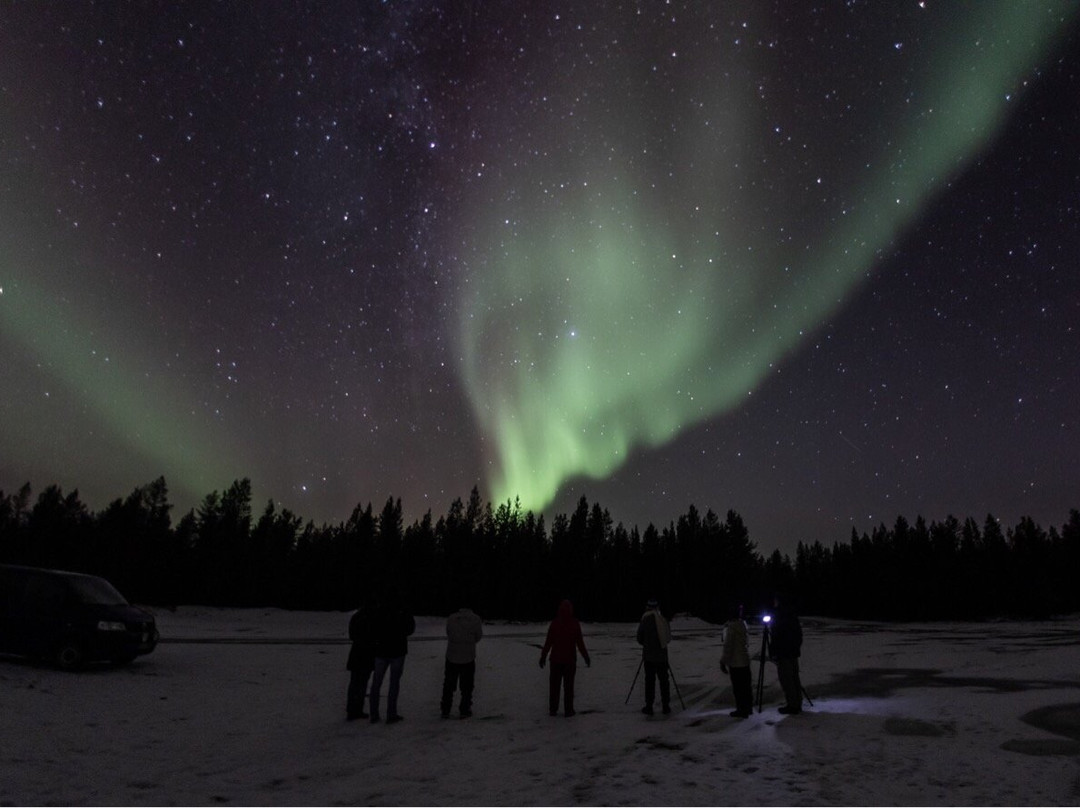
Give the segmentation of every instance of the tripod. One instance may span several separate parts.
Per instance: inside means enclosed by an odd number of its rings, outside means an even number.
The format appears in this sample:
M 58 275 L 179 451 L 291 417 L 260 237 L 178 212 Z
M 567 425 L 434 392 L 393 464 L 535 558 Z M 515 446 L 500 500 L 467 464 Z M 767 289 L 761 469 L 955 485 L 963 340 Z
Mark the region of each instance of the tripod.
M 674 686 L 683 710 L 685 710 L 685 703 L 669 662 L 667 668 L 667 672 L 670 677 L 671 681 Z M 626 698 L 623 704 L 628 704 L 644 663 L 644 659 L 640 663 Z
M 672 669 L 669 662 L 668 667 L 668 672 L 677 694 L 683 711 L 686 709 L 681 692 L 678 685 L 676 680 Z
M 770 630 L 770 618 L 766 615 L 764 622 L 757 688 L 757 693 L 758 713 L 762 712 L 764 677 L 765 662 L 768 656 L 771 643 Z M 814 703 L 802 685 L 800 680 L 801 695 L 805 698 L 809 705 L 813 707 Z
M 763 630 L 757 686 L 757 696 L 758 714 L 762 712 L 764 676 L 765 665 L 768 654 L 770 639 L 769 620 L 766 616 Z
M 644 659 L 639 664 L 637 671 L 631 685 L 630 689 L 626 698 L 624 704 L 628 704 L 633 691 L 637 680 L 641 672 L 643 665 Z

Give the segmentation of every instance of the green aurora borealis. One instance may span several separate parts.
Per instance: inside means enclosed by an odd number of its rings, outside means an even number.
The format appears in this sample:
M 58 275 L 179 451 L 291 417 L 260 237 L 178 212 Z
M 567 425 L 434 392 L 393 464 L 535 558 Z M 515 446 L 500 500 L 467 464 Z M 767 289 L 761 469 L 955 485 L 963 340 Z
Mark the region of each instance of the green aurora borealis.
M 235 479 L 250 478 L 254 497 L 319 523 L 345 520 L 357 505 L 401 498 L 407 520 L 440 513 L 474 489 L 493 506 L 514 500 L 551 520 L 585 497 L 628 525 L 663 524 L 687 507 L 739 512 L 764 547 L 842 536 L 896 516 L 956 514 L 1056 522 L 1075 504 L 1080 228 L 1080 4 L 1079 0 L 778 3 L 606 0 L 586 4 L 329 2 L 314 7 L 268 4 L 255 16 L 237 5 L 148 3 L 116 13 L 90 4 L 5 4 L 0 17 L 0 493 L 58 485 L 94 509 L 164 476 L 177 519 Z
M 65 447 L 68 453 L 95 453 L 101 439 L 116 441 L 144 463 L 150 476 L 153 469 L 170 468 L 172 482 L 187 499 L 197 499 L 231 474 L 237 477 L 244 464 L 235 461 L 242 455 L 221 430 L 209 435 L 205 426 L 198 426 L 192 412 L 183 409 L 189 399 L 173 370 L 181 363 L 162 369 L 155 356 L 168 356 L 168 348 L 146 333 L 145 325 L 132 319 L 113 321 L 106 317 L 89 317 L 67 295 L 51 296 L 32 286 L 32 261 L 20 265 L 19 281 L 3 290 L 0 335 L 52 382 L 55 398 L 80 401 L 82 416 L 99 428 Z M 54 423 L 45 435 L 7 430 L 7 441 L 36 441 L 19 450 L 29 455 L 41 450 L 41 441 L 64 441 L 64 418 L 49 404 L 54 395 L 49 394 L 35 406 L 42 423 Z M 84 309 L 94 296 L 87 289 L 75 296 Z M 68 290 L 79 287 L 78 282 L 68 279 Z
M 950 182 L 990 144 L 1025 84 L 1076 11 L 1076 3 L 1061 2 L 1036 9 L 1024 3 L 964 5 L 965 18 L 922 42 L 918 52 L 898 40 L 898 57 L 919 60 L 901 94 L 889 89 L 887 66 L 879 77 L 841 71 L 820 81 L 840 80 L 849 96 L 862 87 L 860 120 L 873 122 L 874 139 L 855 137 L 841 114 L 820 122 L 817 175 L 785 163 L 781 147 L 764 143 L 773 128 L 750 84 L 729 80 L 740 72 L 739 57 L 702 46 L 677 53 L 681 72 L 670 94 L 627 79 L 616 61 L 591 72 L 563 66 L 551 81 L 551 106 L 573 106 L 574 125 L 560 127 L 545 120 L 545 112 L 528 112 L 517 130 L 550 132 L 555 143 L 511 150 L 489 168 L 500 189 L 472 206 L 476 244 L 459 318 L 463 372 L 475 414 L 494 449 L 488 487 L 495 502 L 519 497 L 523 508 L 543 509 L 569 479 L 606 477 L 636 449 L 660 446 L 686 428 L 734 409 L 871 275 L 875 262 Z

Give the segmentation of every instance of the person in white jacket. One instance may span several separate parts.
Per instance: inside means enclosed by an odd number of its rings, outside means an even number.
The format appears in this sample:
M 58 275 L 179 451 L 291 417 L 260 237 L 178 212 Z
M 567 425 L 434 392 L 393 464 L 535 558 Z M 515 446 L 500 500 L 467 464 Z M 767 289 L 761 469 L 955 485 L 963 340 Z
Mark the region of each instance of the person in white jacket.
M 652 716 L 656 679 L 659 683 L 662 712 L 666 714 L 670 713 L 669 664 L 667 647 L 671 638 L 670 628 L 667 621 L 663 616 L 655 599 L 650 599 L 637 629 L 637 642 L 642 646 L 645 677 L 645 704 L 641 712 Z
M 462 608 L 449 616 L 446 623 L 447 645 L 441 706 L 441 714 L 443 718 L 449 718 L 455 692 L 460 684 L 461 697 L 459 713 L 463 719 L 472 715 L 472 699 L 475 680 L 476 658 L 476 646 L 483 636 L 481 618 L 469 608 Z
M 721 659 L 721 671 L 730 675 L 736 708 L 730 715 L 737 718 L 745 718 L 751 715 L 753 701 L 751 679 L 748 631 L 743 615 L 743 607 L 740 603 L 736 608 L 734 616 L 726 623 L 724 630 L 723 649 Z

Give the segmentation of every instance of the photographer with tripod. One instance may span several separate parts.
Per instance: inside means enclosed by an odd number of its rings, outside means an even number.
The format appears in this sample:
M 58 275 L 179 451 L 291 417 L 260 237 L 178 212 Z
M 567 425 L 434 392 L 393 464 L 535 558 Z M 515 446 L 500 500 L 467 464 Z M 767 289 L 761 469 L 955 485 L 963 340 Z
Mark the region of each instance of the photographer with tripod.
M 641 711 L 647 715 L 654 715 L 653 705 L 655 697 L 655 683 L 658 678 L 662 712 L 667 715 L 671 712 L 670 701 L 668 647 L 671 637 L 669 624 L 660 611 L 657 599 L 649 599 L 637 630 L 637 642 L 642 646 L 643 658 L 642 662 L 645 672 L 645 705 Z
M 770 633 L 771 657 L 777 666 L 778 677 L 787 703 L 778 710 L 781 714 L 799 714 L 802 710 L 803 689 L 799 672 L 799 658 L 801 653 L 802 637 L 801 624 L 796 614 L 788 606 L 787 599 L 777 595 L 774 600 L 775 611 L 772 617 L 771 628 L 766 630 Z

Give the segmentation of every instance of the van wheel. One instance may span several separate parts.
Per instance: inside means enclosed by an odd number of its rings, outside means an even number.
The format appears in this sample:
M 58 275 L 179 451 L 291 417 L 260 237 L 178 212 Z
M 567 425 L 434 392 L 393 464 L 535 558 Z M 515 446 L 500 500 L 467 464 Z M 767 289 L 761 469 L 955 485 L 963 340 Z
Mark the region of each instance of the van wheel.
M 75 670 L 82 667 L 84 663 L 84 655 L 80 646 L 72 640 L 63 644 L 56 653 L 56 662 L 63 670 Z

